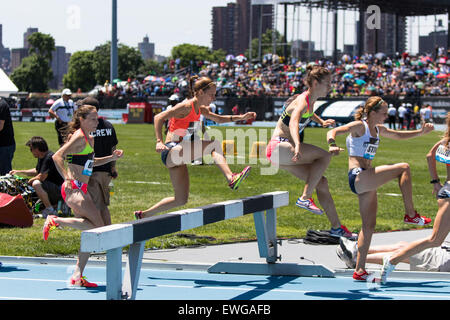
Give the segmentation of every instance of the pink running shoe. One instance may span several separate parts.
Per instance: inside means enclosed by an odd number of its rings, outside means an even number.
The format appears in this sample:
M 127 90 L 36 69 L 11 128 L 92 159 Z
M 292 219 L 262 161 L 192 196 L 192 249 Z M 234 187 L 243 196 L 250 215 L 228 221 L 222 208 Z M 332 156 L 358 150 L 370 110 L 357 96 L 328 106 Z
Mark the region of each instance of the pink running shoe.
M 49 233 L 51 231 L 55 229 L 60 225 L 53 220 L 58 217 L 57 216 L 51 215 L 47 216 L 47 217 L 43 227 L 43 239 L 46 240 L 48 239 Z
M 301 198 L 299 197 L 296 202 L 296 206 L 307 210 L 313 213 L 318 215 L 322 215 L 323 213 L 323 211 L 318 207 L 317 207 L 312 198 L 307 199 L 305 200 L 301 200 Z
M 71 285 L 79 287 L 94 288 L 98 287 L 98 285 L 94 283 L 91 283 L 87 281 L 86 277 L 83 276 L 77 279 L 71 278 L 70 283 L 71 281 Z
M 248 166 L 244 168 L 243 171 L 237 174 L 233 174 L 232 177 L 232 181 L 227 185 L 233 190 L 237 190 L 241 182 L 245 180 L 249 173 L 252 167 Z
M 432 220 L 431 219 L 424 216 L 420 216 L 418 212 L 417 214 L 417 211 L 415 211 L 416 215 L 412 218 L 407 215 L 404 216 L 404 223 L 409 224 L 421 226 L 424 226 L 430 224 Z

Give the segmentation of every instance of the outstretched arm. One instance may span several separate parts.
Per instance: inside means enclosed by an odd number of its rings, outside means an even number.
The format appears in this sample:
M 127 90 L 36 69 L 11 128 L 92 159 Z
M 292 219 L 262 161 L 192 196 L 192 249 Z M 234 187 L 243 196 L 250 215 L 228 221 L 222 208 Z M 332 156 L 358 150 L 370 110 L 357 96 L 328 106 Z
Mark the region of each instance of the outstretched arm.
M 410 130 L 404 131 L 389 129 L 387 128 L 383 125 L 378 125 L 379 132 L 381 136 L 389 138 L 396 140 L 401 140 L 413 138 L 419 136 L 424 135 L 434 130 L 434 125 L 430 123 L 426 123 L 421 129 L 417 130 Z
M 210 120 L 214 121 L 218 123 L 222 123 L 238 121 L 244 121 L 250 119 L 256 119 L 256 113 L 254 112 L 248 112 L 242 115 L 219 115 L 211 112 L 209 108 L 205 107 L 201 107 L 201 112 L 204 117 Z

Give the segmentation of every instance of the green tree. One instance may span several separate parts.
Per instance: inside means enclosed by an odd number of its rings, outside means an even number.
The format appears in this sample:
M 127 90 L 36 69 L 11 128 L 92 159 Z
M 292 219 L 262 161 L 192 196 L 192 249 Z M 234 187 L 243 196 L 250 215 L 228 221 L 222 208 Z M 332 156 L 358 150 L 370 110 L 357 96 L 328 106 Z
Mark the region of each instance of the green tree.
M 158 62 L 158 61 L 151 59 L 146 59 L 143 64 L 139 69 L 139 74 L 148 75 L 159 75 L 163 73 L 164 71 L 163 64 Z
M 73 54 L 70 59 L 68 69 L 68 73 L 64 76 L 63 80 L 64 86 L 69 88 L 74 91 L 78 90 L 79 87 L 83 92 L 89 91 L 94 88 L 97 83 L 95 78 L 95 74 L 93 65 L 94 53 L 93 51 L 78 51 Z
M 119 79 L 125 80 L 129 77 L 134 77 L 139 74 L 139 69 L 144 63 L 140 53 L 136 48 L 129 47 L 123 44 L 118 44 L 118 75 Z M 94 49 L 93 66 L 96 83 L 102 84 L 110 78 L 110 57 L 111 43 L 107 41 L 107 43 L 99 46 Z
M 269 53 L 273 53 L 273 31 L 269 29 L 261 36 L 261 59 L 265 54 Z M 275 31 L 275 39 L 277 44 L 276 49 L 276 53 L 279 57 L 284 56 L 284 49 L 282 45 L 280 45 L 284 40 L 282 35 L 277 31 Z M 251 45 L 252 51 L 252 55 L 250 58 L 251 60 L 258 59 L 259 49 L 259 40 L 259 38 L 252 39 Z M 288 44 L 287 52 L 290 52 L 291 48 L 291 44 Z M 249 57 L 249 50 L 246 50 L 245 56 Z
M 37 92 L 46 92 L 48 89 L 48 83 L 53 77 L 53 73 L 51 69 L 52 52 L 55 50 L 55 43 L 54 39 L 51 35 L 38 32 L 31 35 L 28 39 L 30 45 L 29 56 L 23 59 L 20 66 L 14 70 L 11 75 L 11 79 L 18 87 L 20 91 Z
M 218 50 L 214 51 L 209 48 L 205 46 L 194 45 L 190 44 L 182 44 L 172 48 L 171 53 L 171 58 L 175 60 L 176 59 L 180 59 L 180 67 L 182 68 L 191 66 L 191 62 L 195 64 L 199 61 L 204 61 L 217 62 L 225 60 L 226 53 L 222 50 Z

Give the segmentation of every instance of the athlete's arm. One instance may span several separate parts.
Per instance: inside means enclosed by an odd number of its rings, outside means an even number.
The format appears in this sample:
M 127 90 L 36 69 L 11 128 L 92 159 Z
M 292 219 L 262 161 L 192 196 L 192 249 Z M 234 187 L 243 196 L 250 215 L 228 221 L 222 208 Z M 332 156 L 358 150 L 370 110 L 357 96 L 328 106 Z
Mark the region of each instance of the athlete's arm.
M 222 123 L 238 121 L 244 121 L 250 119 L 256 119 L 256 113 L 254 112 L 247 112 L 246 114 L 240 115 L 219 115 L 211 112 L 209 108 L 205 107 L 201 107 L 201 114 L 206 118 L 210 120 L 214 121 L 218 123 Z
M 389 129 L 384 126 L 385 125 L 377 125 L 380 135 L 384 137 L 390 138 L 396 140 L 400 140 L 413 138 L 422 135 L 424 135 L 434 130 L 434 125 L 430 123 L 426 123 L 422 128 L 423 129 L 415 130 L 410 130 L 404 131 Z
M 163 143 L 162 136 L 162 128 L 165 121 L 171 118 L 184 118 L 189 114 L 191 106 L 190 101 L 186 100 L 180 103 L 179 103 L 173 107 L 160 113 L 155 116 L 154 121 L 154 127 L 157 144 L 156 142 L 156 151 L 161 152 L 168 147 Z
M 295 162 L 299 159 L 301 155 L 300 142 L 299 125 L 301 117 L 305 110 L 307 106 L 306 100 L 299 95 L 289 106 L 290 108 L 291 104 L 293 107 L 290 119 L 289 125 L 289 129 L 294 145 L 294 155 L 291 161 Z
M 100 166 L 110 162 L 116 161 L 118 159 L 123 157 L 123 150 L 118 149 L 113 151 L 112 155 L 107 156 L 98 158 L 94 158 L 94 166 Z
M 341 135 L 347 134 L 351 134 L 354 136 L 361 136 L 364 132 L 364 124 L 360 121 L 354 121 L 345 125 L 338 127 L 332 129 L 327 132 L 327 142 L 329 146 L 329 152 L 335 155 L 344 150 L 336 145 L 336 136 Z
M 314 122 L 318 123 L 323 127 L 327 127 L 331 126 L 334 127 L 335 125 L 335 120 L 331 119 L 324 120 L 318 116 L 318 115 L 314 113 L 312 117 L 311 117 Z

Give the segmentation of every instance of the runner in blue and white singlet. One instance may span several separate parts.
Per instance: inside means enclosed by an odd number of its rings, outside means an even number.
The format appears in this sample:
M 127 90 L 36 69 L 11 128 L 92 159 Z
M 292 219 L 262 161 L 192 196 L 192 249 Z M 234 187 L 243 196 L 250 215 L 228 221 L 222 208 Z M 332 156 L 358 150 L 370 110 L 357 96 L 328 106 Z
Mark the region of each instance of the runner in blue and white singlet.
M 411 171 L 408 163 L 400 163 L 373 167 L 372 162 L 378 150 L 381 136 L 398 140 L 411 138 L 428 133 L 433 130 L 433 125 L 425 124 L 421 130 L 398 131 L 385 127 L 384 123 L 388 115 L 388 105 L 382 98 L 374 96 L 368 99 L 364 106 L 355 113 L 355 121 L 329 131 L 327 135 L 327 139 L 329 146 L 329 152 L 340 152 L 335 140 L 337 135 L 348 134 L 346 141 L 349 155 L 349 164 L 348 179 L 350 188 L 353 193 L 357 194 L 359 199 L 360 213 L 362 220 L 362 227 L 358 239 L 358 253 L 356 266 L 353 278 L 360 281 L 366 281 L 369 276 L 365 269 L 366 258 L 376 223 L 377 201 L 377 189 L 391 180 L 398 179 L 405 209 L 404 223 L 422 226 L 429 224 L 432 220 L 420 215 L 414 208 L 412 193 L 412 182 Z

